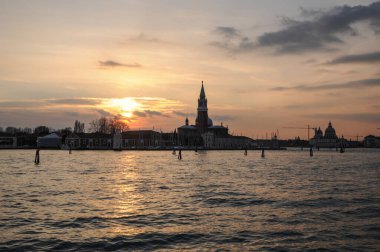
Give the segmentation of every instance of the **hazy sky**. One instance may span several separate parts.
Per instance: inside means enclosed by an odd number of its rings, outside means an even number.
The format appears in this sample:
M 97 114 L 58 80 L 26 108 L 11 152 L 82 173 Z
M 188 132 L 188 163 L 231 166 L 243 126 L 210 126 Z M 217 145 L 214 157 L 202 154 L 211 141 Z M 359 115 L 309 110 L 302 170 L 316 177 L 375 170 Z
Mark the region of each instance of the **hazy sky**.
M 306 138 L 306 130 L 287 129 L 283 127 L 320 126 L 324 129 L 331 120 L 338 134 L 351 138 L 355 135 L 380 134 L 380 71 L 380 1 L 250 1 L 109 1 L 76 1 L 2 0 L 0 7 L 0 126 L 33 127 L 44 124 L 58 129 L 69 126 L 77 119 L 86 123 L 103 115 L 122 114 L 132 128 L 172 130 L 184 124 L 186 115 L 193 124 L 201 82 L 204 80 L 210 115 L 215 124 L 229 125 L 230 133 L 261 137 L 279 130 L 281 138 L 299 136 Z

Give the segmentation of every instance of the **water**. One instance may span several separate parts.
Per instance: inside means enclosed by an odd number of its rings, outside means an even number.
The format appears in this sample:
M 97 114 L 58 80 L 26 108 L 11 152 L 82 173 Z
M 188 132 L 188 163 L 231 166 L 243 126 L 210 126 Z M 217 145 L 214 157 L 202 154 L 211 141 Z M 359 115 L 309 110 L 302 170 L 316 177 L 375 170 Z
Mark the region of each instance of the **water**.
M 34 150 L 0 150 L 0 250 L 111 250 L 207 250 L 322 251 L 380 251 L 380 150 L 348 150 L 343 154 L 332 151 L 315 151 L 313 158 L 309 157 L 308 150 L 267 151 L 265 159 L 260 158 L 261 151 L 249 151 L 246 157 L 243 151 L 213 151 L 203 152 L 183 151 L 181 161 L 169 151 L 75 151 L 70 155 L 65 151 L 41 151 L 41 165 L 34 166 Z

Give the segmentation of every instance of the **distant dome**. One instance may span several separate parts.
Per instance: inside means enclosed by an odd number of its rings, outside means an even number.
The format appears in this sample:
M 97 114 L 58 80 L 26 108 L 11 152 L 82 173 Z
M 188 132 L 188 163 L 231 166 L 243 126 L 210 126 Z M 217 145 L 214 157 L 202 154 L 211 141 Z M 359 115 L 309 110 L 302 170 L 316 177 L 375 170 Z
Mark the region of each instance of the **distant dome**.
M 328 139 L 335 139 L 337 138 L 335 130 L 332 126 L 331 122 L 329 122 L 329 124 L 325 131 L 325 135 L 324 137 Z
M 211 118 L 208 118 L 208 124 L 207 122 L 208 127 L 213 126 L 213 122 Z

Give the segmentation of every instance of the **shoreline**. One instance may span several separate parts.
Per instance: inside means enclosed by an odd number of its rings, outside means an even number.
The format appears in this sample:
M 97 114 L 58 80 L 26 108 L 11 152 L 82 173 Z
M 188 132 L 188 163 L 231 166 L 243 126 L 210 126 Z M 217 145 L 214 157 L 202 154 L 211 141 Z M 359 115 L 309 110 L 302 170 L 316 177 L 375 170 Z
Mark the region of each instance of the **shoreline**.
M 183 151 L 196 151 L 196 148 L 181 148 L 175 147 L 177 148 L 137 148 L 115 149 L 110 148 L 88 149 L 72 149 L 72 151 L 173 151 L 173 149 L 176 151 L 180 150 Z M 309 150 L 310 147 L 302 147 L 296 146 L 298 147 L 290 147 L 270 148 L 266 147 L 260 148 L 225 148 L 221 149 L 215 148 L 198 148 L 197 151 L 245 151 L 243 150 L 258 151 L 264 150 L 273 151 L 285 151 L 291 149 L 300 149 Z M 69 151 L 69 149 L 53 148 L 48 148 L 26 147 L 14 147 L 12 148 L 9 147 L 5 148 L 0 148 L 0 152 L 2 150 L 46 150 Z M 375 147 L 369 148 L 371 147 L 347 147 L 344 149 L 380 149 Z M 335 150 L 335 148 L 320 148 L 320 150 Z M 314 147 L 313 150 L 317 150 Z

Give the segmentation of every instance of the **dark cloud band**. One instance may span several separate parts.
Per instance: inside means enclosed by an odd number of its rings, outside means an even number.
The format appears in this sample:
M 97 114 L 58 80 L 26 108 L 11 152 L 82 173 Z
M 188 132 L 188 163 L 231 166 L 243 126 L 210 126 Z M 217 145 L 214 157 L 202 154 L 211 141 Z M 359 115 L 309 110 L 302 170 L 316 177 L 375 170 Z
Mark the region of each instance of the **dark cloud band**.
M 371 52 L 373 53 L 362 54 L 348 55 L 336 58 L 329 62 L 328 64 L 337 64 L 356 63 L 371 63 L 380 62 L 380 52 Z
M 342 83 L 335 83 L 320 85 L 300 85 L 292 87 L 275 87 L 270 90 L 277 91 L 287 91 L 291 90 L 300 91 L 321 91 L 339 89 L 363 88 L 374 87 L 380 87 L 380 78 L 375 78 L 377 79 L 365 79 Z
M 106 60 L 108 61 L 100 61 L 98 62 L 100 66 L 105 67 L 126 67 L 137 68 L 142 67 L 141 65 L 137 63 L 131 64 L 126 64 L 110 60 Z

